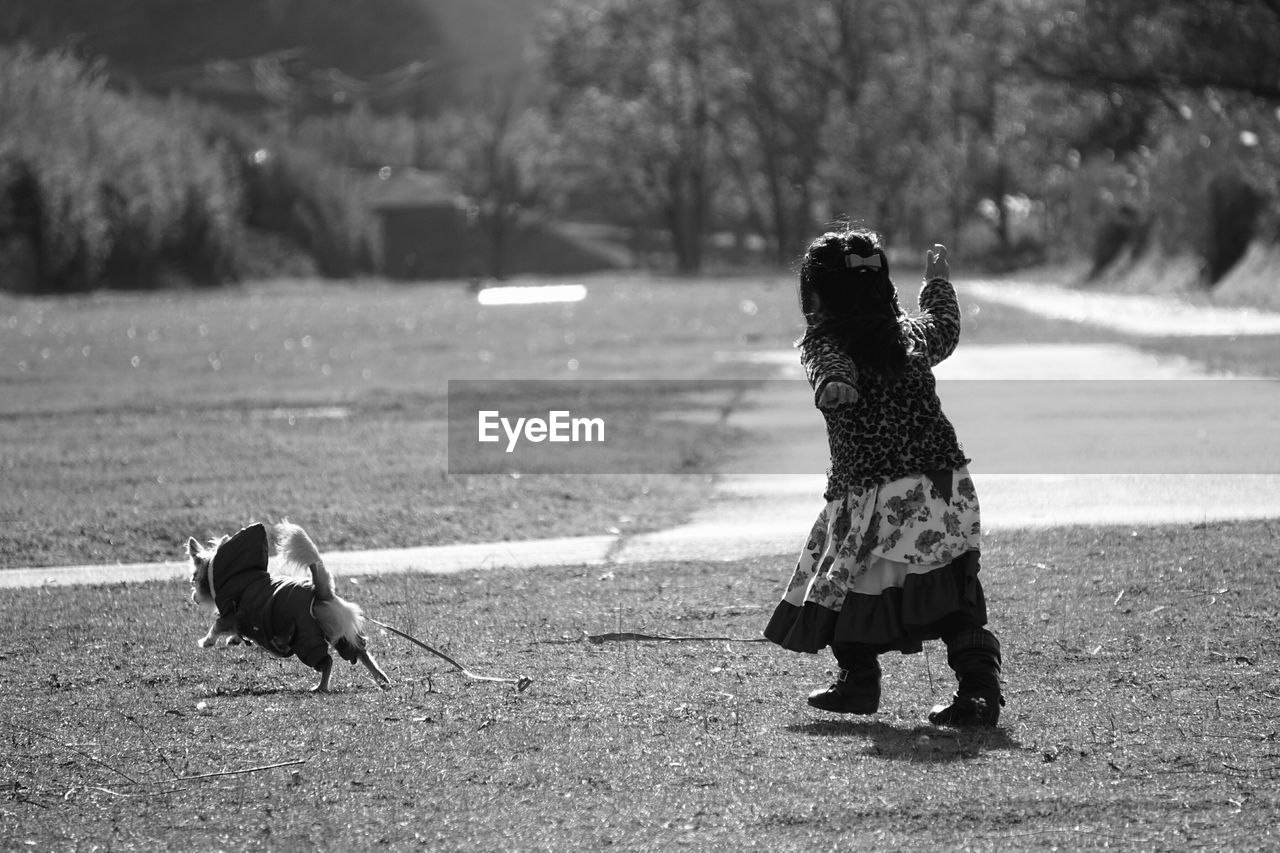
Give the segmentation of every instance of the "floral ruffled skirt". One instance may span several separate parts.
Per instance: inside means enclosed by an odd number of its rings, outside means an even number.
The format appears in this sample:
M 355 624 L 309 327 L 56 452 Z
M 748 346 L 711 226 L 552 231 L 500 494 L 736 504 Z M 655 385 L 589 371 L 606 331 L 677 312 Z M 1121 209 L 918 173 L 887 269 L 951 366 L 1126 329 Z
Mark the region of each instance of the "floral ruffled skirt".
M 833 643 L 860 643 L 881 651 L 918 652 L 923 641 L 986 623 L 985 599 L 977 577 L 979 569 L 980 517 L 976 491 L 966 467 L 905 478 L 863 490 L 855 490 L 826 504 L 812 529 L 785 594 L 765 629 L 764 636 L 787 649 L 813 653 Z

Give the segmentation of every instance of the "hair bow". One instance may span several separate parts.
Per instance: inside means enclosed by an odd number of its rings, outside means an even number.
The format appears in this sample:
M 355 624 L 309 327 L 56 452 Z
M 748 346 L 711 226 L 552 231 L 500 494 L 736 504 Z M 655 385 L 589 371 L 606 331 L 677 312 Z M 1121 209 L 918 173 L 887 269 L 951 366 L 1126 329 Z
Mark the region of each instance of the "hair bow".
M 880 269 L 882 265 L 879 255 L 875 253 L 869 256 L 863 256 L 853 252 L 846 252 L 844 256 L 845 264 L 847 268 L 854 269 L 866 267 L 869 268 Z

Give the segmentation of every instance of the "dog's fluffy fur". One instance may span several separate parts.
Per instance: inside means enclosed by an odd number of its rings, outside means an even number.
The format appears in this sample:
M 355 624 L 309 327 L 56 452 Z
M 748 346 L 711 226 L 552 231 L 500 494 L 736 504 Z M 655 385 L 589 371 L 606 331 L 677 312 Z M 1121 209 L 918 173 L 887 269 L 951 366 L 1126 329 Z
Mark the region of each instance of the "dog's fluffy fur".
M 291 613 L 292 626 L 275 626 L 289 632 L 274 631 L 279 637 L 263 637 L 255 616 L 232 607 L 230 613 L 220 613 L 206 635 L 197 642 L 202 649 L 224 640 L 228 645 L 255 640 L 270 652 L 280 655 L 302 654 L 289 643 L 295 632 L 318 628 L 328 646 L 353 663 L 359 659 L 382 688 L 391 683 L 367 650 L 367 640 L 363 632 L 364 616 L 359 606 L 335 594 L 332 575 L 325 566 L 317 548 L 303 528 L 286 521 L 275 526 L 275 542 L 281 563 L 310 571 L 311 581 L 307 582 L 268 572 L 265 566 L 261 567 L 262 578 L 275 588 L 301 586 L 311 591 L 309 613 Z M 231 537 L 225 536 L 205 547 L 192 537 L 188 542 L 188 552 L 192 562 L 192 601 L 217 611 L 214 583 L 210 573 L 216 553 Z M 315 692 L 328 692 L 333 660 L 326 652 L 312 664 L 322 674 Z M 314 625 L 299 624 L 309 619 Z

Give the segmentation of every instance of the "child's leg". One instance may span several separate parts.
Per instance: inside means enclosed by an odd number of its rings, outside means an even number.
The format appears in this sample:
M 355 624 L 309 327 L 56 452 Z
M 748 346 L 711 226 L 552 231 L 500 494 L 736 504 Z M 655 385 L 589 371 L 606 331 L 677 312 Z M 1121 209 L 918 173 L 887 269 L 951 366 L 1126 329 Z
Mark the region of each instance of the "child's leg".
M 836 682 L 826 689 L 815 691 L 810 694 L 807 701 L 813 707 L 838 713 L 872 714 L 879 708 L 881 671 L 877 655 L 870 647 L 855 643 L 833 643 L 832 648 L 840 668 Z
M 947 663 L 957 675 L 958 687 L 950 706 L 936 706 L 929 715 L 929 720 L 935 724 L 963 726 L 978 725 L 994 726 L 998 721 L 1001 707 L 1004 703 L 1000 680 L 1002 660 L 999 640 L 989 630 L 980 627 L 964 629 L 943 637 L 947 650 Z
M 986 628 L 972 628 L 945 638 L 948 664 L 957 675 L 959 682 L 958 692 L 962 695 L 981 696 L 1001 696 L 1000 678 L 1002 662 L 1000 641 Z

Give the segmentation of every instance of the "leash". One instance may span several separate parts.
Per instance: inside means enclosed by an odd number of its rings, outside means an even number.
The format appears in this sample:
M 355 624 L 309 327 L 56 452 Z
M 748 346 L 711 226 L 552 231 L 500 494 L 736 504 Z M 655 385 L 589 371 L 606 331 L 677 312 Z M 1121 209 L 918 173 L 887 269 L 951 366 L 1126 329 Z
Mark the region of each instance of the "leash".
M 483 675 L 472 672 L 453 658 L 403 631 L 366 615 L 366 620 L 405 639 L 436 656 L 444 660 L 453 666 L 466 677 L 474 680 L 490 682 L 515 684 L 519 692 L 524 692 L 533 682 L 529 677 L 511 678 Z

